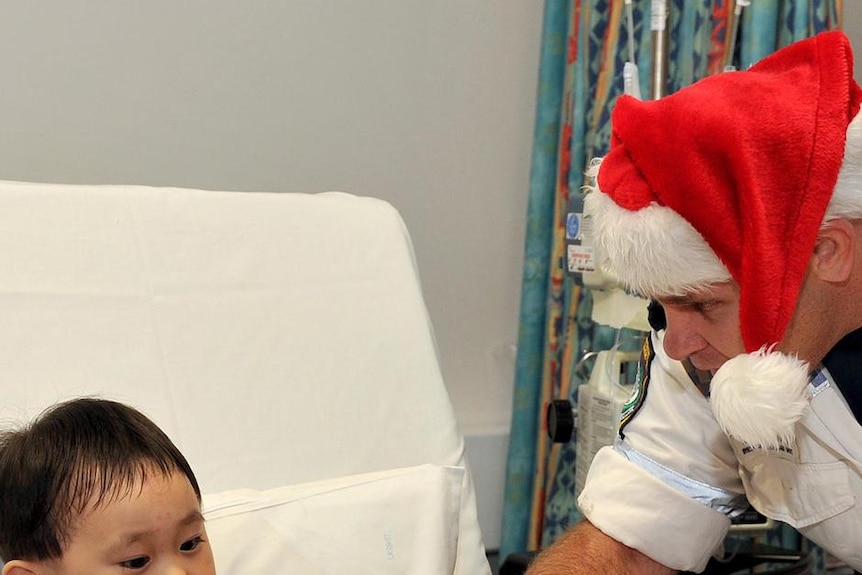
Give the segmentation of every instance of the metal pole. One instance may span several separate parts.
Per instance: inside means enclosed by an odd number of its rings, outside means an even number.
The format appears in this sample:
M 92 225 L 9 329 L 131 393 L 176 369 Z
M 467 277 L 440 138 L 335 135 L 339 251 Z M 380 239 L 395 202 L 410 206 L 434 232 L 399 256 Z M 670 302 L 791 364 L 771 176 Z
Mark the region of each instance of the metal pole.
M 751 4 L 750 0 L 736 0 L 730 23 L 730 28 L 727 34 L 727 38 L 725 48 L 723 71 L 732 71 L 736 69 L 733 63 L 733 58 L 737 44 L 739 24 L 742 14 L 743 9 Z
M 667 27 L 668 13 L 668 0 L 651 0 L 651 15 L 652 61 L 653 67 L 651 81 L 651 94 L 653 99 L 658 99 L 666 94 L 667 73 L 668 33 Z

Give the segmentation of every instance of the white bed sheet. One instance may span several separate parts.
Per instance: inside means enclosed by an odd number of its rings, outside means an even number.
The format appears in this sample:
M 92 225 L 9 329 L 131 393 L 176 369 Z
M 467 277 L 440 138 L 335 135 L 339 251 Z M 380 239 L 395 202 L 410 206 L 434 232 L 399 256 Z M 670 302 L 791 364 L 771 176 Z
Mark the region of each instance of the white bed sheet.
M 258 575 L 266 573 L 300 573 L 304 575 L 341 575 L 345 573 L 360 575 L 452 575 L 457 555 L 458 523 L 464 468 L 424 465 L 321 481 L 263 491 L 240 490 L 211 495 L 204 500 L 208 536 L 214 550 L 219 575 Z
M 260 489 L 424 464 L 466 467 L 463 441 L 440 374 L 431 324 L 425 307 L 408 232 L 395 208 L 382 200 L 345 194 L 252 193 L 127 186 L 77 186 L 0 182 L 0 332 L 0 361 L 3 391 L 0 401 L 0 423 L 26 420 L 51 403 L 77 395 L 99 395 L 129 402 L 146 412 L 171 436 L 190 460 L 205 493 L 243 488 Z M 464 474 L 456 574 L 489 574 L 476 517 L 474 488 L 469 472 Z

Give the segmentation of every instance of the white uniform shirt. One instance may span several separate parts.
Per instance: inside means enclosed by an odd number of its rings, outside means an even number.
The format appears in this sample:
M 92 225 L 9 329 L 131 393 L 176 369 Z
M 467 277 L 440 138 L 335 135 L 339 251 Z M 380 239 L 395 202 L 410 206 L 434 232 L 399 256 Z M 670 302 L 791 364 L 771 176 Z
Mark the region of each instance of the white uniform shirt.
M 825 369 L 820 371 L 809 386 L 813 398 L 796 428 L 796 444 L 777 451 L 756 450 L 727 438 L 717 424 L 708 401 L 691 380 L 682 364 L 665 356 L 660 334 L 653 333 L 644 355 L 654 355 L 636 386 L 632 401 L 638 404 L 622 429 L 623 439 L 599 451 L 593 462 L 578 503 L 584 515 L 600 530 L 672 569 L 700 571 L 721 546 L 730 526 L 730 516 L 747 508 L 745 497 L 763 515 L 789 524 L 858 571 L 862 569 L 862 429 Z

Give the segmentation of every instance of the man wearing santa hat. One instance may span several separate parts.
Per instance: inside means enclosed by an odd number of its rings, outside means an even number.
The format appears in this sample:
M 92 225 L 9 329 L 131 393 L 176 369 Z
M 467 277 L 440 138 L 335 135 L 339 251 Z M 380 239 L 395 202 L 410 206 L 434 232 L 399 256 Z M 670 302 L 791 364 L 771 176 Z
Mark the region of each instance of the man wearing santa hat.
M 625 409 L 617 443 L 598 452 L 578 503 L 586 519 L 538 556 L 528 575 L 571 573 L 658 574 L 701 570 L 721 548 L 732 518 L 751 504 L 765 516 L 787 523 L 856 570 L 862 571 L 862 294 L 862 114 L 862 90 L 853 79 L 851 44 L 841 32 L 827 32 L 784 48 L 744 72 L 728 72 L 708 78 L 660 100 L 643 102 L 623 96 L 613 109 L 611 151 L 590 171 L 595 183 L 586 200 L 602 268 L 628 288 L 661 304 L 665 316 L 644 346 L 642 372 Z

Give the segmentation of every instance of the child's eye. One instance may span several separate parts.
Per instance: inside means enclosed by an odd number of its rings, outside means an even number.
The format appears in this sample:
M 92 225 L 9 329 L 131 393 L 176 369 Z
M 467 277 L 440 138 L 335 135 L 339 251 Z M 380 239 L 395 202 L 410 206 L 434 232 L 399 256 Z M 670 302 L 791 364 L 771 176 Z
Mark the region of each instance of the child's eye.
M 185 542 L 180 545 L 180 550 L 184 552 L 194 551 L 204 540 L 201 536 L 195 536 L 195 537 Z
M 120 566 L 126 569 L 138 570 L 144 568 L 150 561 L 149 557 L 145 556 L 141 556 L 120 563 Z

